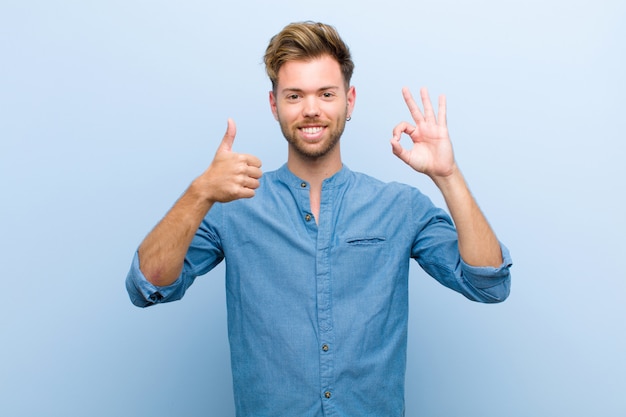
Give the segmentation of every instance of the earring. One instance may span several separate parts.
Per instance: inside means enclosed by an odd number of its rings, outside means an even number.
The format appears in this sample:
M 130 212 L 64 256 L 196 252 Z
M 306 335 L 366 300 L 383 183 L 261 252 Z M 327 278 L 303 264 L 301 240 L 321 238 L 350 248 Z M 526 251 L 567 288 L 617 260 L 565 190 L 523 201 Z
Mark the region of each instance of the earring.
M 350 121 L 351 120 L 351 116 L 348 116 L 346 119 L 346 121 Z

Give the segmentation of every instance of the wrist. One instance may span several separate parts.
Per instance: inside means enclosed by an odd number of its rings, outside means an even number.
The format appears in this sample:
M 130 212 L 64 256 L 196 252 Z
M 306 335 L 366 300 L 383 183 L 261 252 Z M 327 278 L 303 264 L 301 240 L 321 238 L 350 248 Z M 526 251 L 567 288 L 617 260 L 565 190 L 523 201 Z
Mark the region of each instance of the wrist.
M 447 173 L 442 175 L 431 175 L 430 177 L 437 187 L 443 192 L 448 189 L 454 188 L 460 186 L 465 186 L 465 182 L 462 174 L 455 162 Z
M 186 193 L 188 197 L 193 204 L 198 206 L 199 208 L 208 210 L 217 200 L 210 191 L 212 189 L 204 182 L 202 177 L 198 177 L 193 181 L 188 188 Z

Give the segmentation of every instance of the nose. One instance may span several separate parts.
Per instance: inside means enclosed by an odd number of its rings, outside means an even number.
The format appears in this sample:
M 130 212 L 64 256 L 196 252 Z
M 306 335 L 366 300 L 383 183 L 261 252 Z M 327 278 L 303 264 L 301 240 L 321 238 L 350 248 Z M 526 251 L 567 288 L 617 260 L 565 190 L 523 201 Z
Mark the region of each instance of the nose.
M 314 117 L 318 117 L 320 114 L 320 109 L 319 104 L 317 101 L 316 97 L 307 97 L 304 101 L 303 113 L 304 117 L 312 118 Z

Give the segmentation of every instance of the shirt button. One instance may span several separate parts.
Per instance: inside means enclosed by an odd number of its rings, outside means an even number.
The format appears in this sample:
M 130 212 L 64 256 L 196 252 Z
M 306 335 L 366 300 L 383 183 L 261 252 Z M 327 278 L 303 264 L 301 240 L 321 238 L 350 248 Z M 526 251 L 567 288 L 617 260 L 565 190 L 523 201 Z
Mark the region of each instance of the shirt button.
M 327 344 L 323 344 L 325 345 L 322 345 L 322 349 L 325 353 L 326 352 L 329 350 L 329 346 Z
M 330 397 L 331 399 L 331 393 L 330 391 L 326 391 L 324 394 L 325 398 L 329 399 Z
M 301 188 L 306 188 L 307 186 L 308 185 L 304 182 L 301 183 Z
M 312 216 L 310 214 L 306 214 L 305 216 L 305 220 L 308 222 L 311 220 Z

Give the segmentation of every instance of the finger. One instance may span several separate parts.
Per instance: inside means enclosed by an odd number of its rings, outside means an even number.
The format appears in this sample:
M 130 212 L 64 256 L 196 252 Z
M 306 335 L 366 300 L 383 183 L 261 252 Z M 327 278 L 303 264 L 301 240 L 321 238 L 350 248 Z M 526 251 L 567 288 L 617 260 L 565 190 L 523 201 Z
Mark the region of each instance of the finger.
M 262 164 L 261 160 L 257 157 L 253 155 L 247 154 L 246 154 L 242 156 L 244 156 L 246 164 L 249 166 L 259 168 L 263 165 Z
M 397 125 L 394 128 L 392 132 L 393 138 L 393 140 L 399 141 L 401 138 L 402 134 L 406 133 L 406 134 L 410 136 L 415 132 L 416 128 L 416 127 L 411 124 L 407 122 L 402 122 Z
M 250 189 L 257 189 L 260 185 L 260 183 L 258 179 L 252 178 L 247 178 L 246 183 L 245 181 L 244 187 Z
M 430 100 L 427 88 L 423 87 L 420 91 L 421 98 L 424 109 L 424 119 L 427 121 L 431 120 L 436 122 L 436 116 Z
M 226 132 L 218 149 L 219 150 L 232 151 L 232 148 L 234 141 L 236 133 L 236 125 L 234 121 L 230 117 L 227 122 L 227 128 Z
M 442 95 L 439 96 L 438 113 L 438 124 L 445 127 L 447 124 L 447 113 L 446 109 L 447 105 L 446 100 L 446 96 L 442 94 Z
M 419 107 L 415 101 L 410 91 L 406 86 L 402 90 L 402 94 L 414 121 L 417 123 L 424 120 L 424 118 L 421 112 Z
M 257 179 L 261 178 L 262 174 L 262 172 L 260 168 L 252 166 L 248 166 L 247 171 L 247 176 L 251 178 Z
M 398 140 L 392 139 L 391 142 L 392 150 L 393 154 L 403 161 L 408 164 L 409 162 L 410 152 L 402 147 L 402 146 Z
M 237 198 L 252 198 L 255 196 L 255 192 L 254 189 L 246 187 L 242 187 L 238 194 Z
M 400 142 L 403 133 L 411 134 L 416 128 L 410 124 L 406 122 L 401 122 L 394 128 L 393 132 L 393 136 L 390 142 L 392 147 L 393 154 L 403 161 L 408 164 L 410 157 L 410 153 L 408 150 L 404 149 Z

